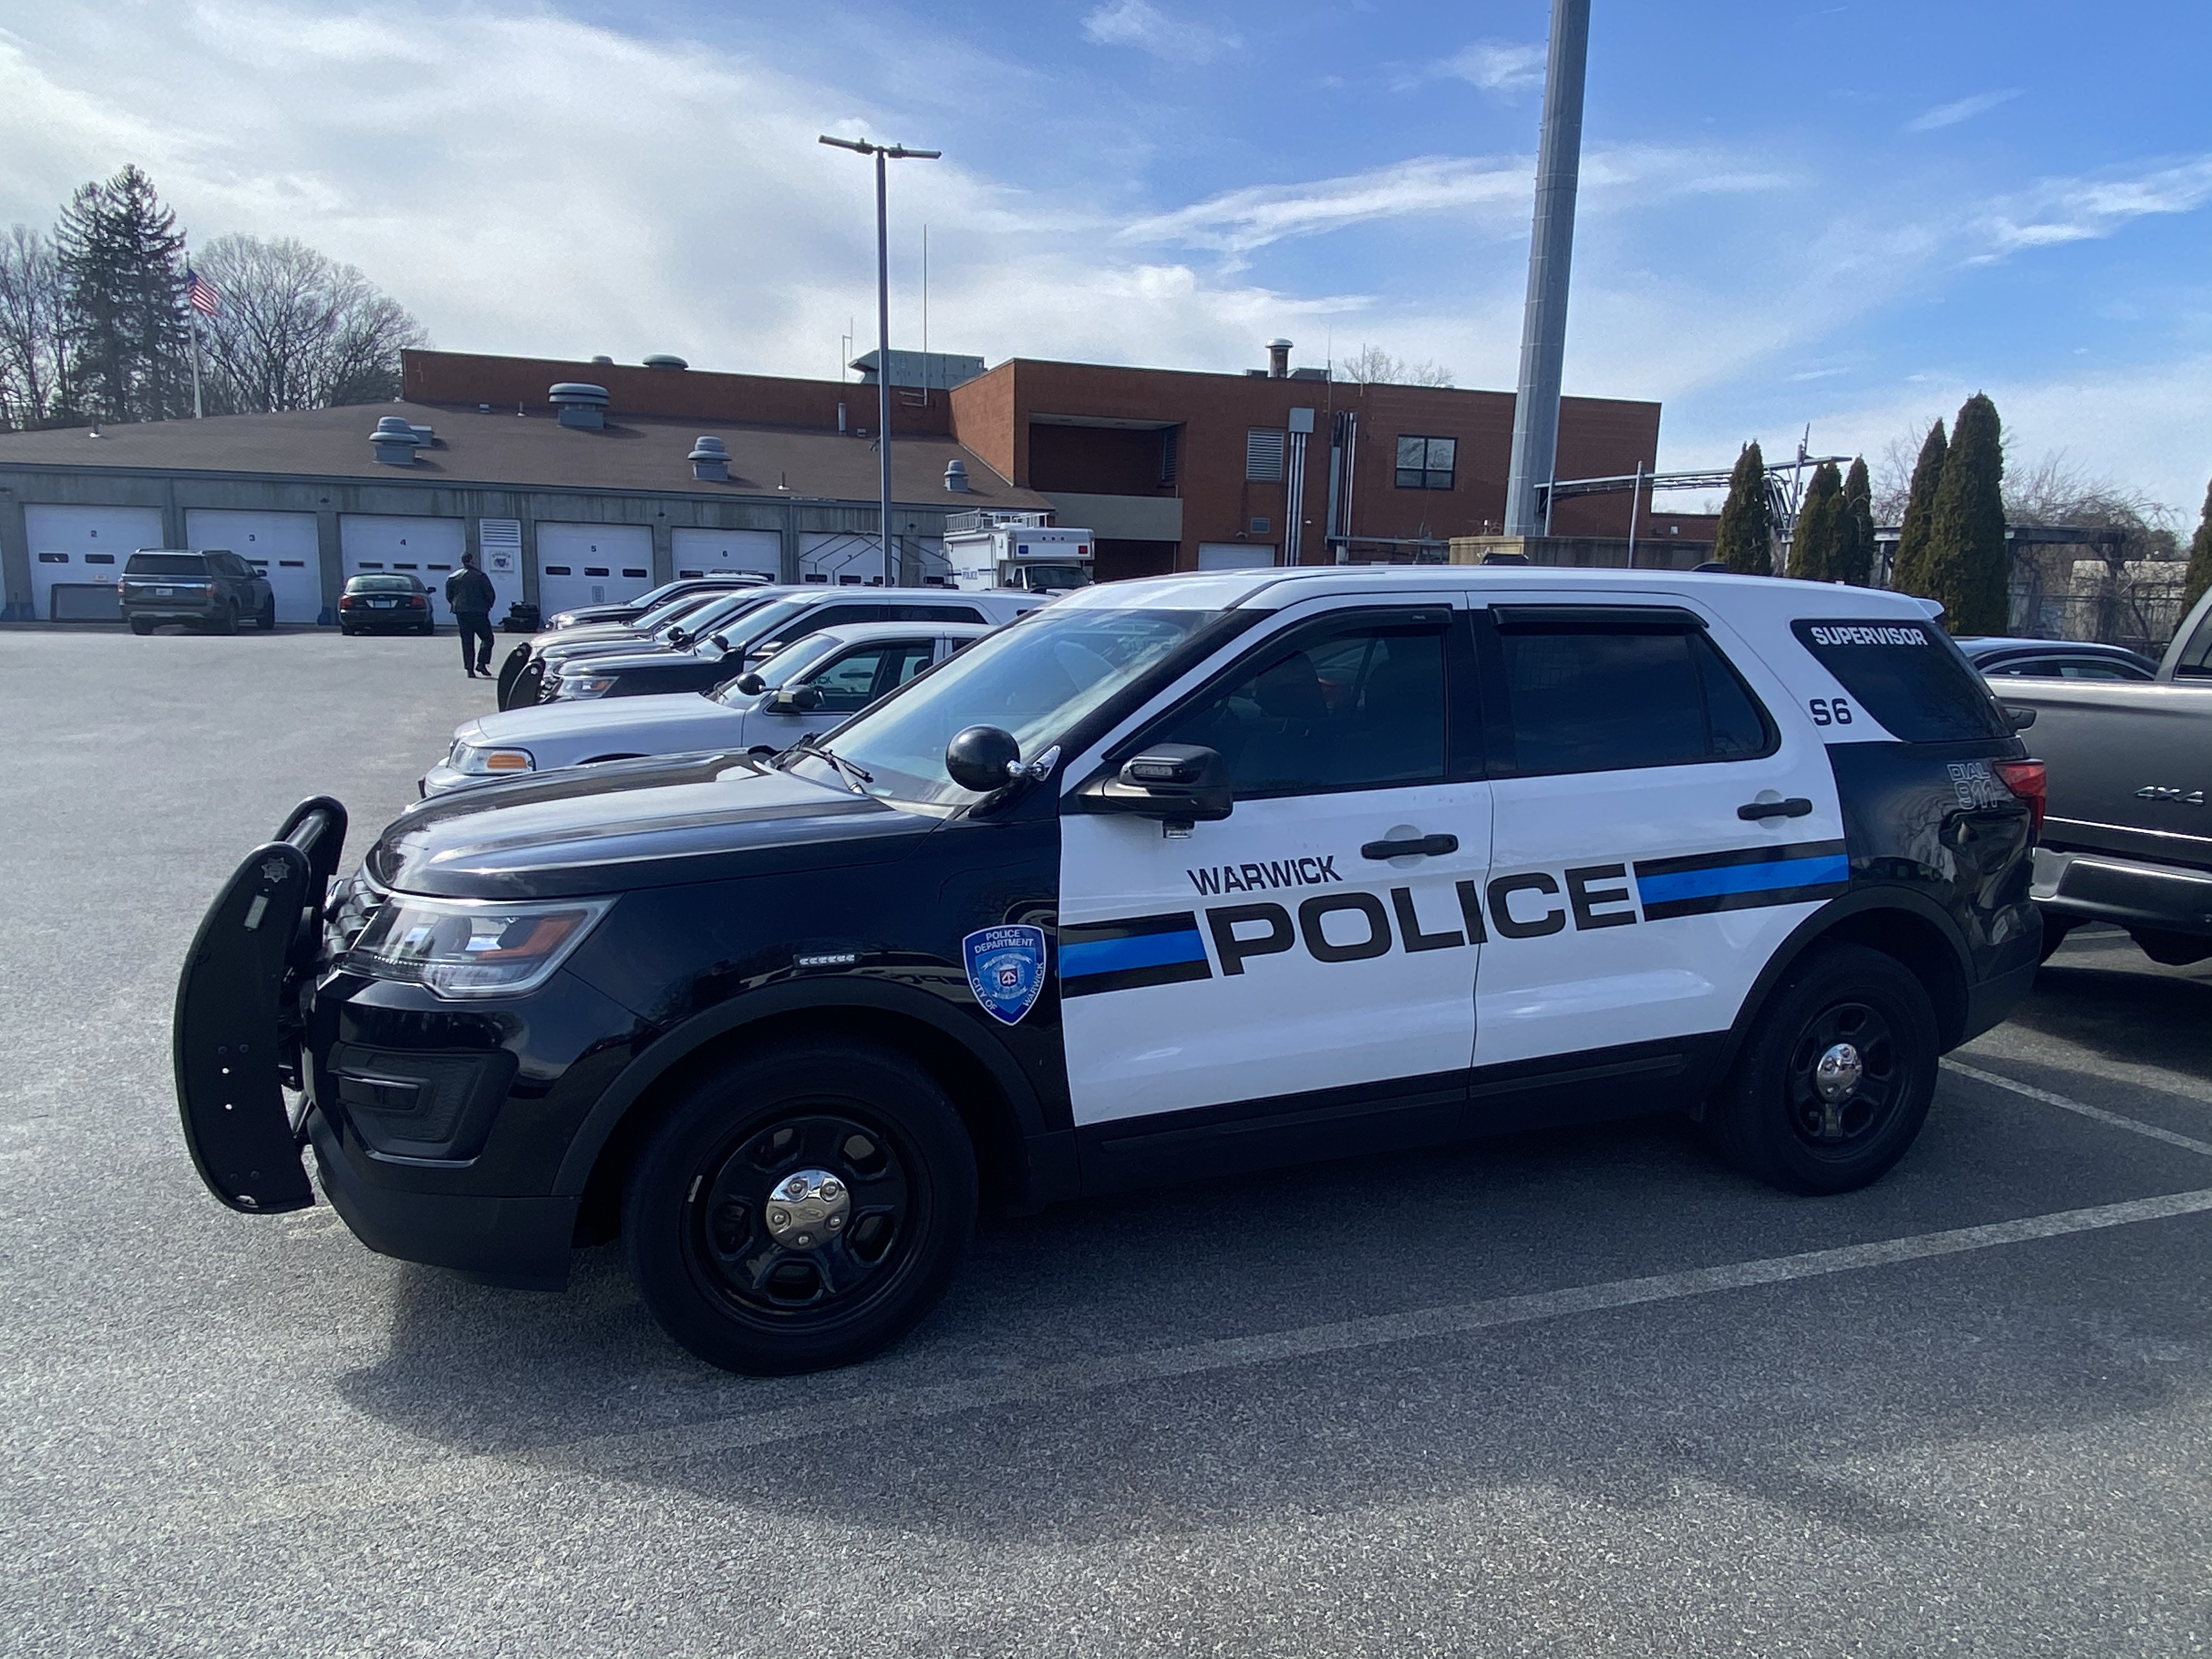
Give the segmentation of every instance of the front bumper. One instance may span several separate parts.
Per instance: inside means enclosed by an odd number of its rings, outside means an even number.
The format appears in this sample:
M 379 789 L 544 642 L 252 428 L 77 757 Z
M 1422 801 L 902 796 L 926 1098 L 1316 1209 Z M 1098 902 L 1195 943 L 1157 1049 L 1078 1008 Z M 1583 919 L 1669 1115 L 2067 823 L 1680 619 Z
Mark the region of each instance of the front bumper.
M 2212 936 L 2212 872 L 2130 860 L 2108 854 L 2065 852 L 2036 848 L 2032 895 L 2038 907 L 2069 921 L 2092 921 L 2201 937 Z
M 557 1291 L 565 1288 L 580 1199 L 573 1196 L 514 1196 L 409 1190 L 373 1182 L 358 1168 L 359 1144 L 340 1132 L 319 1109 L 313 1109 L 306 1119 L 322 1190 L 349 1227 L 368 1248 L 393 1258 L 455 1270 L 477 1280 L 518 1288 Z

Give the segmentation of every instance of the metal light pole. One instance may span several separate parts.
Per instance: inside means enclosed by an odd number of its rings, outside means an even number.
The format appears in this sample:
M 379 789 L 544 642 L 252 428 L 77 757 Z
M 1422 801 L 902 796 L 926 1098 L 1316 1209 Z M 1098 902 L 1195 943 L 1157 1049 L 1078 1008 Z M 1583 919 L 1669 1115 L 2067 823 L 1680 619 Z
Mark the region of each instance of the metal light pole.
M 1548 489 L 1554 470 L 1588 48 L 1590 0 L 1553 0 L 1544 106 L 1540 130 L 1531 252 L 1506 503 L 1505 534 L 1523 537 L 1549 532 Z M 1547 489 L 1547 510 L 1537 513 L 1537 489 Z
M 878 437 L 880 467 L 880 532 L 884 565 L 883 586 L 896 586 L 891 526 L 891 410 L 888 308 L 888 255 L 886 161 L 902 159 L 940 159 L 942 152 L 874 144 L 866 141 L 839 138 L 825 135 L 819 137 L 819 143 L 875 157 L 876 206 L 878 246 L 878 356 L 879 422 Z

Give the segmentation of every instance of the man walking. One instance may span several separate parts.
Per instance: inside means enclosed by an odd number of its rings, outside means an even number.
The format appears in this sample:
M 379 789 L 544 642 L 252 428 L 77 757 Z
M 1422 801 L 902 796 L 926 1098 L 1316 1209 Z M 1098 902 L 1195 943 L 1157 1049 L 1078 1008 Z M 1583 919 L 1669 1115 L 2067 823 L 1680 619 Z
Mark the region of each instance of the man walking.
M 459 626 L 465 672 L 470 678 L 491 677 L 490 660 L 495 641 L 489 614 L 497 597 L 492 580 L 477 568 L 477 555 L 472 551 L 463 553 L 461 568 L 448 577 L 445 589 L 446 599 Z

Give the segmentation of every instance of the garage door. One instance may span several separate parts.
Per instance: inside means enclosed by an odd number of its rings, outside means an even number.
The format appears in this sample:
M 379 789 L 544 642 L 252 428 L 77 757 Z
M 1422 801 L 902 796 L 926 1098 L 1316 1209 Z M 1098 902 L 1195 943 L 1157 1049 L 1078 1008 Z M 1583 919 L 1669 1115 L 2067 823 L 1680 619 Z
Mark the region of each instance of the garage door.
M 466 543 L 464 520 L 371 514 L 343 514 L 339 521 L 343 570 L 347 579 L 364 572 L 405 572 L 416 575 L 430 590 L 432 615 L 441 623 L 451 623 L 451 616 L 444 599 L 444 582 L 459 564 Z M 500 593 L 493 617 L 503 614 L 508 601 L 521 597 L 519 592 Z
M 325 607 L 315 515 L 312 514 L 188 508 L 185 516 L 186 539 L 193 548 L 229 550 L 268 576 L 276 599 L 277 619 L 282 623 L 311 625 L 320 620 Z
M 131 551 L 163 546 L 162 517 L 157 508 L 29 505 L 23 510 L 31 562 L 32 594 L 35 617 L 45 621 L 54 615 L 52 591 L 58 585 L 117 582 Z
M 672 531 L 672 538 L 675 576 L 679 580 L 726 571 L 754 572 L 767 575 L 771 581 L 781 580 L 782 538 L 780 532 L 758 530 L 678 529 Z
M 652 575 L 652 530 L 647 526 L 540 522 L 536 528 L 539 607 L 544 617 L 580 605 L 621 603 L 642 594 L 654 586 Z
M 1255 545 L 1245 544 L 1201 544 L 1198 550 L 1198 568 L 1203 570 L 1272 568 L 1276 562 L 1277 550 L 1273 545 Z

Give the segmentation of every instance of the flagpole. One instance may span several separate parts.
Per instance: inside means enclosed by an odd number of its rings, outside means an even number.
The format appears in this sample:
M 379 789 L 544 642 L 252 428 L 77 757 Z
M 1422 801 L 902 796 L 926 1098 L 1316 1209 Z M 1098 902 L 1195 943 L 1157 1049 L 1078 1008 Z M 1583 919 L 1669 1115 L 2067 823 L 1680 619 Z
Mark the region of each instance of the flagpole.
M 196 278 L 188 260 L 186 271 L 188 289 L 187 309 L 192 343 L 191 358 L 193 398 L 193 419 L 204 418 L 203 409 L 201 370 L 201 341 L 198 307 L 191 302 L 191 293 Z

